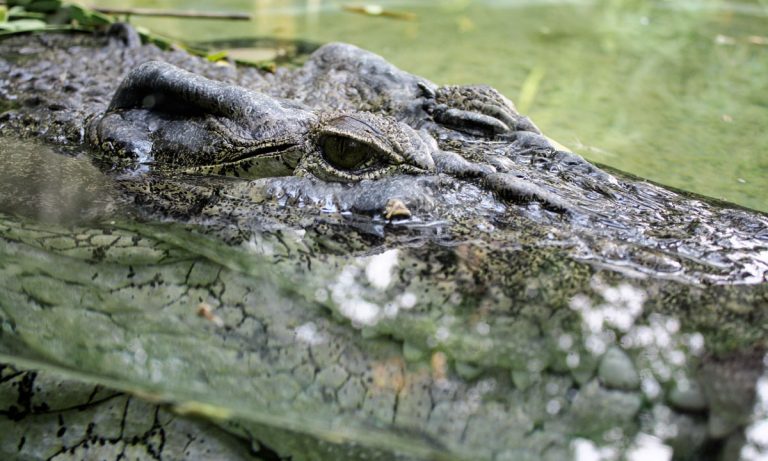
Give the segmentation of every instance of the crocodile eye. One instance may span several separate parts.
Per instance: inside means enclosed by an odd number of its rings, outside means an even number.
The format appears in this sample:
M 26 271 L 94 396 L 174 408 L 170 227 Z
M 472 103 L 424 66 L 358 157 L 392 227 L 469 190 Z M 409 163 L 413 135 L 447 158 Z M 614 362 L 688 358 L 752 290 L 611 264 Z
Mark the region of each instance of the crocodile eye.
M 340 170 L 351 171 L 364 169 L 372 164 L 377 158 L 377 154 L 371 146 L 356 140 L 344 137 L 333 135 L 327 135 L 322 138 L 320 143 L 325 160 L 332 166 Z
M 355 182 L 363 180 L 372 180 L 396 173 L 412 173 L 431 170 L 435 167 L 430 153 L 437 147 L 427 143 L 426 139 L 406 125 L 402 124 L 393 118 L 367 112 L 348 114 L 329 113 L 321 115 L 311 128 L 310 135 L 306 147 L 309 151 L 301 159 L 293 173 L 299 176 L 310 175 L 321 180 L 341 182 Z

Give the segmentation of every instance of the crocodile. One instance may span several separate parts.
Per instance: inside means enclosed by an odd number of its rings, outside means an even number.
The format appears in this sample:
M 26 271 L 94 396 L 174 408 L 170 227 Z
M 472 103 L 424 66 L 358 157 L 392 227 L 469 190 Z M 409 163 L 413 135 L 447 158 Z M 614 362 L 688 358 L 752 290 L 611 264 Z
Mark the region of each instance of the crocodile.
M 548 138 L 505 97 L 486 86 L 441 86 L 398 69 L 377 55 L 346 44 L 324 45 L 300 67 L 265 73 L 140 44 L 129 27 L 117 26 L 106 36 L 44 34 L 0 42 L 1 155 L 0 336 L 3 438 L 0 452 L 19 459 L 82 459 L 89 456 L 148 459 L 580 459 L 585 449 L 615 457 L 659 448 L 667 459 L 736 459 L 739 452 L 765 450 L 745 429 L 767 418 L 758 390 L 764 364 L 768 294 L 768 219 L 763 214 L 663 187 L 593 165 Z

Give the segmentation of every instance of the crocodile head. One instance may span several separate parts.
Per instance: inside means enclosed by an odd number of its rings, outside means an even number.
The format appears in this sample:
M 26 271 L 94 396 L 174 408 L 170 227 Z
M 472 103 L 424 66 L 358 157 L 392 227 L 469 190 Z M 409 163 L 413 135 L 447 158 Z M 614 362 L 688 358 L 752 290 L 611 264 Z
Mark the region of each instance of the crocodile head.
M 753 219 L 747 215 L 716 210 L 705 204 L 651 185 L 608 174 L 548 139 L 501 94 L 485 86 L 440 87 L 395 68 L 377 56 L 349 45 L 333 44 L 320 49 L 300 71 L 284 76 L 289 90 L 277 95 L 193 74 L 166 62 L 150 61 L 133 68 L 118 87 L 105 111 L 90 119 L 86 129 L 88 139 L 101 155 L 130 165 L 124 184 L 146 208 L 193 222 L 215 223 L 218 227 L 261 227 L 275 211 L 266 204 L 277 203 L 284 207 L 274 220 L 308 226 L 326 211 L 369 216 L 379 224 L 363 224 L 382 235 L 382 223 L 394 220 L 406 227 L 432 225 L 462 233 L 458 240 L 471 237 L 475 229 L 503 228 L 521 243 L 544 234 L 572 245 L 574 254 L 640 273 L 662 274 L 717 281 L 759 277 L 748 262 L 724 265 L 718 263 L 739 249 L 722 243 L 723 229 L 729 226 L 749 241 Z M 686 235 L 695 215 L 711 221 L 713 211 L 723 223 L 722 229 L 695 236 Z M 668 238 L 671 234 L 692 253 L 711 262 L 693 264 L 684 256 L 669 251 Z
M 253 69 L 218 66 L 180 52 L 165 52 L 150 46 L 126 47 L 120 43 L 80 45 L 89 38 L 63 38 L 47 37 L 38 41 L 5 42 L 5 53 L 14 59 L 0 62 L 9 77 L 0 89 L 12 108 L 0 117 L 0 134 L 43 138 L 51 143 L 78 146 L 86 140 L 99 163 L 122 173 L 115 175 L 129 199 L 139 204 L 139 212 L 246 232 L 280 224 L 310 229 L 316 222 L 335 222 L 341 235 L 353 226 L 386 238 L 398 237 L 391 229 L 420 230 L 458 244 L 486 232 L 489 239 L 541 246 L 542 239 L 562 245 L 574 256 L 640 276 L 651 275 L 717 283 L 758 282 L 766 278 L 763 259 L 765 217 L 682 194 L 622 174 L 606 172 L 548 139 L 500 93 L 486 86 L 440 86 L 399 69 L 377 55 L 346 44 L 329 44 L 317 50 L 302 67 L 266 75 Z
M 509 161 L 514 153 L 534 150 L 549 156 L 562 155 L 523 117 L 516 117 L 513 104 L 494 90 L 480 86 L 432 88 L 418 81 L 421 97 L 415 100 L 422 115 L 418 118 L 366 111 L 315 109 L 309 105 L 209 79 L 160 61 L 149 61 L 132 70 L 118 88 L 105 112 L 92 119 L 87 126 L 88 139 L 104 157 L 119 159 L 135 171 L 165 174 L 165 182 L 181 174 L 228 176 L 265 180 L 251 184 L 250 196 L 256 188 L 281 189 L 310 202 L 332 203 L 334 207 L 393 217 L 411 217 L 414 212 L 433 213 L 437 202 L 452 205 L 460 200 L 457 194 L 445 191 L 445 176 L 459 178 L 479 187 L 472 189 L 476 201 L 493 201 L 482 194 L 489 191 L 494 197 L 525 203 L 533 202 L 555 212 L 571 211 L 572 206 L 554 192 L 524 179 Z M 498 155 L 493 150 L 502 146 L 513 151 Z M 328 47 L 332 51 L 349 46 L 335 45 Z M 457 146 L 462 154 L 449 150 Z M 318 55 L 327 58 L 328 50 Z

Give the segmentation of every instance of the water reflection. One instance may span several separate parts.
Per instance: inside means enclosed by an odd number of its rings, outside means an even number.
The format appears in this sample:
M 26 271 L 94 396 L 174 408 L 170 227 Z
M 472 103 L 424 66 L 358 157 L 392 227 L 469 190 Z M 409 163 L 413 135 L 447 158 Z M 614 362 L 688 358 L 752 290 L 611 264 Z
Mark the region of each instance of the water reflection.
M 101 172 L 85 157 L 71 157 L 55 152 L 49 147 L 32 140 L 23 140 L 4 137 L 0 143 L 0 212 L 22 215 L 44 222 L 53 223 L 82 223 L 110 216 L 120 206 L 112 181 Z
M 757 383 L 757 397 L 751 424 L 745 429 L 746 442 L 740 453 L 741 457 L 744 461 L 764 461 L 768 460 L 768 373 L 764 373 Z M 763 360 L 763 364 L 768 369 L 768 354 Z

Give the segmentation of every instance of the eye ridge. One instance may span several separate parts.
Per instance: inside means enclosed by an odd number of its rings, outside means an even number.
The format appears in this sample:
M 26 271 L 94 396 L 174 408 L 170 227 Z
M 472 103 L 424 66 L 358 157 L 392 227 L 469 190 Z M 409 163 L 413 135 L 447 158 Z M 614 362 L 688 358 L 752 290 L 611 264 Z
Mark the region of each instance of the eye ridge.
M 338 134 L 329 134 L 322 135 L 319 143 L 321 148 L 324 160 L 332 167 L 342 171 L 355 172 L 363 172 L 370 171 L 385 164 L 386 154 L 377 147 L 358 139 Z

